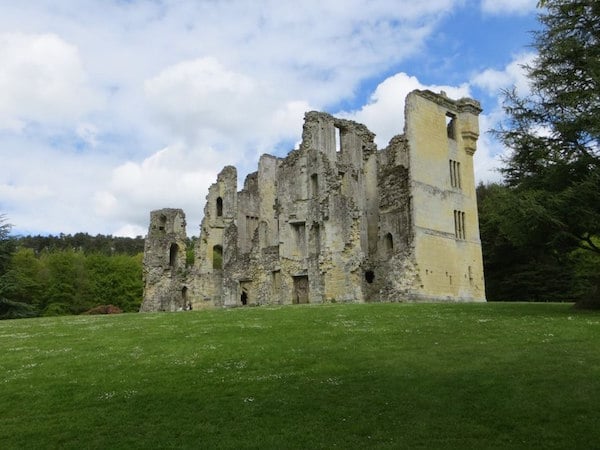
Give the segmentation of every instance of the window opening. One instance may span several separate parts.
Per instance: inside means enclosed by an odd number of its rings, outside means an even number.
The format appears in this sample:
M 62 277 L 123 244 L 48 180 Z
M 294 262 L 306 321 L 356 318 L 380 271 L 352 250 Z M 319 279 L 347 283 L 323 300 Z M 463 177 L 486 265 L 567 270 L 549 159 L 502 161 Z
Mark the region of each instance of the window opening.
M 374 272 L 371 270 L 367 270 L 365 273 L 365 280 L 370 284 L 374 282 L 375 276 Z
M 393 237 L 391 233 L 387 233 L 385 237 L 385 247 L 386 255 L 387 257 L 391 257 L 393 253 L 394 246 L 393 241 Z
M 454 188 L 459 188 L 460 190 L 461 186 L 460 162 L 452 160 L 449 161 L 451 186 Z
M 293 293 L 292 304 L 304 304 L 309 303 L 309 287 L 308 276 L 293 276 Z
M 221 245 L 217 245 L 213 246 L 213 269 L 217 270 L 221 270 L 223 266 L 223 249 Z
M 335 148 L 338 153 L 342 151 L 342 136 L 341 129 L 338 127 L 334 127 L 335 129 Z
M 245 224 L 246 228 L 246 241 L 247 245 L 246 248 L 248 252 L 251 248 L 251 243 L 254 237 L 254 235 L 258 227 L 259 222 L 258 217 L 252 216 L 245 216 L 246 222 Z
M 465 218 L 465 213 L 458 210 L 454 210 L 454 216 L 455 236 L 456 238 L 462 240 L 466 239 Z
M 176 268 L 177 264 L 179 248 L 177 244 L 173 243 L 170 247 L 169 254 L 169 264 L 171 268 Z
M 223 201 L 221 197 L 218 197 L 216 200 L 216 213 L 217 217 L 222 217 L 223 213 Z
M 456 116 L 450 112 L 446 113 L 446 123 L 447 137 L 454 140 L 456 135 Z
M 181 291 L 181 296 L 183 305 L 183 309 L 187 311 L 192 310 L 192 306 L 191 302 L 188 301 L 188 287 L 184 286 Z
M 159 229 L 160 231 L 164 231 L 166 226 L 167 218 L 165 215 L 161 215 L 160 218 Z

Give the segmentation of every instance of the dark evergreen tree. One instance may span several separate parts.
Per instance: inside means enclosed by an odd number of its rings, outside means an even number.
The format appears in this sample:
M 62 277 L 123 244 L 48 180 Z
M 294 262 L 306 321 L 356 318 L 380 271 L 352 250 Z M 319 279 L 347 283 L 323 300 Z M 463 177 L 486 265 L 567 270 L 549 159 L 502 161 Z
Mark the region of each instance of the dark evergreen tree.
M 526 69 L 531 85 L 531 94 L 522 98 L 515 90 L 505 93 L 505 111 L 510 119 L 495 133 L 512 151 L 503 170 L 507 185 L 518 199 L 514 206 L 525 221 L 521 229 L 528 238 L 541 240 L 546 252 L 565 259 L 576 247 L 600 254 L 600 247 L 597 240 L 600 235 L 600 2 L 588 0 L 546 0 L 539 2 L 544 11 L 538 16 L 543 28 L 534 34 L 534 46 L 538 52 L 537 58 Z

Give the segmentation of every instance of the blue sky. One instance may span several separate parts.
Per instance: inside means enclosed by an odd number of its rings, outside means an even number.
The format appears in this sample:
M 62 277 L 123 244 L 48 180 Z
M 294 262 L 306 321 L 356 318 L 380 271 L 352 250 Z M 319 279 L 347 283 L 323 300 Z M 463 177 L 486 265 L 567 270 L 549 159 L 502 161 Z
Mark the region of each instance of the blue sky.
M 187 212 L 188 232 L 197 235 L 207 190 L 224 164 L 237 165 L 240 179 L 256 168 L 258 157 L 265 152 L 284 156 L 300 139 L 303 113 L 314 108 L 362 122 L 375 132 L 380 148 L 403 129 L 404 96 L 413 89 L 445 90 L 451 97 L 471 96 L 482 102 L 481 134 L 475 159 L 476 178 L 481 181 L 500 180 L 496 168 L 505 149 L 486 132 L 502 121 L 500 90 L 516 86 L 522 94 L 529 88 L 520 65 L 534 58 L 530 32 L 537 28 L 535 0 L 306 0 L 301 2 L 280 0 L 146 0 L 0 0 L 0 209 L 19 234 L 98 233 L 133 236 L 146 234 L 150 210 L 165 207 L 181 207 Z

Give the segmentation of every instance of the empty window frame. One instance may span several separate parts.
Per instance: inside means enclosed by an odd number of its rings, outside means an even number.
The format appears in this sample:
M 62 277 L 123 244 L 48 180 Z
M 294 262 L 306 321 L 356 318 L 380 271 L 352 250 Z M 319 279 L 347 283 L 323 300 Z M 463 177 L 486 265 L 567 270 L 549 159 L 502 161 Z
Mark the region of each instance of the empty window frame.
M 447 113 L 446 114 L 446 125 L 447 137 L 450 139 L 455 140 L 456 138 L 456 116 L 449 112 Z
M 454 217 L 455 235 L 456 239 L 462 240 L 466 240 L 465 217 L 465 213 L 458 210 L 454 210 Z
M 173 243 L 170 247 L 169 252 L 169 266 L 174 269 L 177 268 L 178 259 L 179 247 L 177 244 Z
M 460 162 L 452 160 L 449 160 L 450 177 L 451 185 L 454 188 L 461 189 L 462 185 L 460 165 Z
M 165 215 L 161 215 L 160 217 L 159 226 L 159 230 L 161 231 L 165 231 L 166 224 L 167 222 L 167 218 Z
M 212 263 L 213 269 L 217 270 L 221 270 L 223 267 L 223 247 L 220 245 L 215 245 L 214 247 L 213 245 L 212 258 Z
M 337 153 L 340 153 L 342 150 L 342 131 L 340 127 L 334 126 L 334 130 L 335 148 Z
M 217 197 L 216 202 L 216 213 L 217 217 L 222 217 L 223 215 L 223 200 L 221 197 Z
M 259 221 L 258 217 L 252 216 L 245 216 L 246 222 L 245 227 L 246 225 L 246 235 L 247 251 L 251 250 L 251 244 L 255 233 L 258 228 Z
M 391 233 L 387 233 L 384 238 L 385 246 L 385 256 L 389 258 L 393 255 L 394 251 L 394 246 L 393 237 Z

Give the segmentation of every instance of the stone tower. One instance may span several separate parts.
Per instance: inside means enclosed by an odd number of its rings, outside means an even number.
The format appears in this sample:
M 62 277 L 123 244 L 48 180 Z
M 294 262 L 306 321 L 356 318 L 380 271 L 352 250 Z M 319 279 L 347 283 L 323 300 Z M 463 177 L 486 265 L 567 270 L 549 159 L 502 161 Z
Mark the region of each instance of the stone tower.
M 186 253 L 185 213 L 180 209 L 162 209 L 151 212 L 149 232 L 145 242 L 143 265 L 144 291 L 144 299 L 140 311 L 171 311 L 188 307 L 188 290 L 185 277 Z
M 478 134 L 479 103 L 471 99 L 454 100 L 429 91 L 415 91 L 407 96 L 404 133 L 394 137 L 386 148 L 378 150 L 372 133 L 362 124 L 314 111 L 306 114 L 300 146 L 281 159 L 267 154 L 260 158 L 257 171 L 247 176 L 241 191 L 237 191 L 237 173 L 234 167 L 225 167 L 209 190 L 193 265 L 183 269 L 185 247 L 184 218 L 182 210 L 159 210 L 152 213 L 144 260 L 145 294 L 142 310 L 175 310 L 191 304 L 193 308 L 274 304 L 381 301 L 485 301 L 473 168 L 473 160 Z
M 416 286 L 415 293 L 418 299 L 480 301 L 485 299 L 482 258 L 474 178 L 473 159 L 479 134 L 478 117 L 481 111 L 479 103 L 471 99 L 450 100 L 444 93 L 437 94 L 427 91 L 416 91 L 408 95 L 406 102 L 406 116 L 405 134 L 409 148 L 410 188 L 412 199 L 412 226 L 414 237 L 414 259 L 418 262 L 420 285 Z

